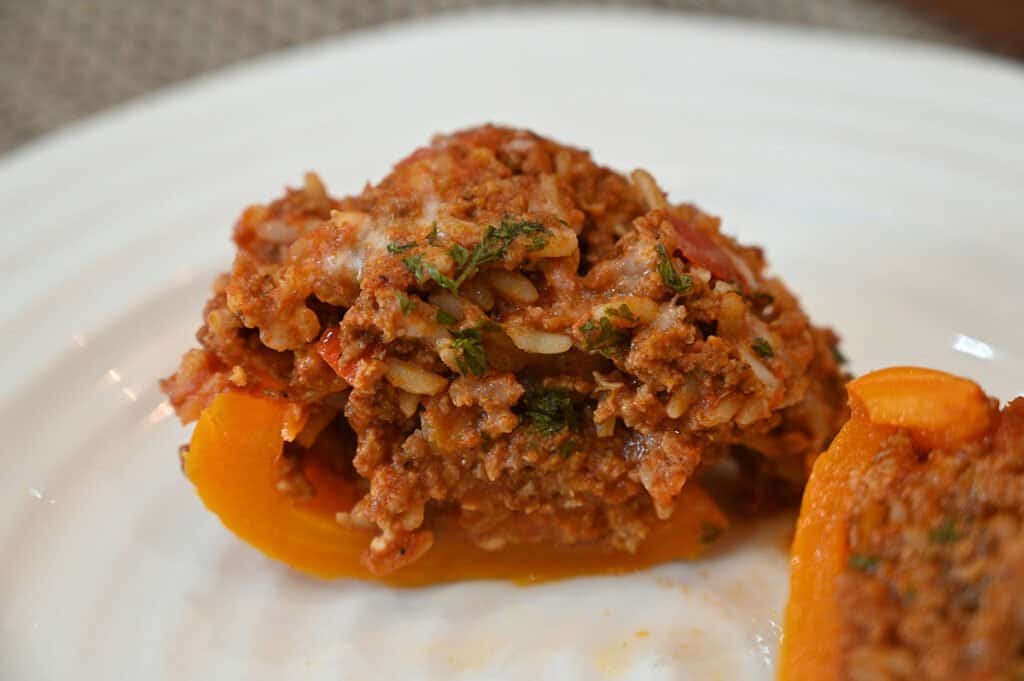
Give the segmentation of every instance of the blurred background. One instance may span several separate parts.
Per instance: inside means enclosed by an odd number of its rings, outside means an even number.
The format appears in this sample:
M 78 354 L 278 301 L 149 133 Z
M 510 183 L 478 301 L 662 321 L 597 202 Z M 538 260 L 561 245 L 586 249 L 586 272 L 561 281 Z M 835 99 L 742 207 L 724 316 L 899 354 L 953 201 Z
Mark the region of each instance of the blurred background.
M 62 125 L 176 81 L 267 52 L 387 22 L 461 10 L 526 4 L 483 0 L 0 0 L 0 152 L 9 150 Z M 900 37 L 1006 55 L 1019 60 L 1024 54 L 1024 0 L 606 0 L 600 3 L 569 0 L 550 4 L 657 8 L 835 30 L 841 32 Z

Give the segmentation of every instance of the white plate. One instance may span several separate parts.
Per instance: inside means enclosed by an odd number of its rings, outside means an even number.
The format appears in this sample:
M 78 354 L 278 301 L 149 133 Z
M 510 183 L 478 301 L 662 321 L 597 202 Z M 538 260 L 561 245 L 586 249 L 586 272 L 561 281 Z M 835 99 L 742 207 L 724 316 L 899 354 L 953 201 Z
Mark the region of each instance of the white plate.
M 758 536 L 713 559 L 614 579 L 583 579 L 527 589 L 487 582 L 400 592 L 351 582 L 322 583 L 291 573 L 232 538 L 200 505 L 178 471 L 176 447 L 187 438 L 154 385 L 189 347 L 212 276 L 230 263 L 229 226 L 245 204 L 270 198 L 309 168 L 320 170 L 335 192 L 354 192 L 435 132 L 492 120 L 521 124 L 594 150 L 598 160 L 622 168 L 649 167 L 677 199 L 693 199 L 724 216 L 727 231 L 761 244 L 816 317 L 841 329 L 856 371 L 894 363 L 922 363 L 970 375 L 1004 399 L 1024 388 L 1020 274 L 1024 260 L 1024 76 L 1016 67 L 987 58 L 917 46 L 697 20 L 680 15 L 563 11 L 462 16 L 380 30 L 263 59 L 152 96 L 31 145 L 0 163 L 0 272 L 0 421 L 4 433 L 0 511 L 0 679 L 514 679 L 770 679 L 786 582 L 785 523 L 765 526 Z

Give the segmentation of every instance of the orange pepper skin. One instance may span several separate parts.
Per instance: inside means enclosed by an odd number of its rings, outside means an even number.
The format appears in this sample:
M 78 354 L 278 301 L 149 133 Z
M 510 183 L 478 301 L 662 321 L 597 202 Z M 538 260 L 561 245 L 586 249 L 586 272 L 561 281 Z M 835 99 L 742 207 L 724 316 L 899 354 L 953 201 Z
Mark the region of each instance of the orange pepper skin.
M 923 451 L 941 448 L 950 448 L 979 437 L 991 426 L 995 409 L 979 386 L 970 380 L 935 370 L 912 367 L 895 367 L 870 373 L 850 383 L 848 387 L 853 411 L 861 410 L 868 421 L 874 424 L 892 426 L 908 430 L 916 447 Z
M 278 462 L 283 450 L 282 427 L 287 404 L 238 393 L 220 394 L 203 413 L 195 429 L 185 461 L 185 473 L 195 486 L 200 499 L 231 531 L 269 556 L 315 576 L 327 578 L 348 575 L 350 565 L 359 565 L 359 559 L 372 534 L 344 528 L 336 522 L 334 515 L 351 507 L 351 499 L 339 498 L 333 506 L 321 498 L 317 508 L 306 508 L 307 504 L 292 498 L 276 489 L 282 475 Z
M 996 407 L 972 381 L 939 371 L 913 367 L 896 367 L 867 374 L 848 385 L 852 415 L 826 452 L 816 460 L 804 494 L 792 549 L 790 593 L 785 615 L 778 676 L 780 681 L 838 681 L 843 663 L 839 646 L 843 617 L 836 600 L 836 580 L 849 564 L 848 523 L 854 500 L 850 492 L 850 482 L 867 469 L 887 438 L 902 429 L 908 431 L 916 449 L 925 452 L 937 447 L 953 447 L 983 435 L 992 426 Z
M 673 518 L 657 523 L 637 552 L 632 554 L 591 546 L 569 547 L 539 547 L 532 545 L 510 545 L 498 551 L 483 551 L 463 536 L 455 518 L 444 516 L 435 519 L 435 544 L 419 561 L 385 577 L 372 575 L 360 560 L 375 533 L 338 524 L 336 514 L 350 509 L 357 498 L 353 486 L 314 459 L 303 470 L 316 491 L 311 499 L 296 499 L 277 490 L 283 446 L 282 432 L 286 403 L 239 393 L 220 394 L 201 416 L 185 459 L 185 471 L 203 503 L 234 533 L 269 556 L 307 574 L 326 579 L 343 577 L 377 581 L 397 586 L 414 586 L 473 579 L 505 579 L 527 584 L 587 574 L 611 574 L 633 571 L 671 560 L 695 558 L 706 550 L 709 531 L 718 535 L 729 523 L 711 497 L 693 481 L 683 488 Z
M 839 660 L 838 642 L 842 618 L 833 599 L 835 578 L 845 569 L 849 559 L 846 522 L 851 500 L 847 492 L 848 483 L 852 476 L 866 469 L 875 453 L 895 429 L 876 425 L 855 416 L 839 433 L 828 450 L 816 461 L 803 498 L 791 555 L 791 579 L 789 600 L 785 616 L 780 661 L 780 681 L 834 681 L 838 680 Z

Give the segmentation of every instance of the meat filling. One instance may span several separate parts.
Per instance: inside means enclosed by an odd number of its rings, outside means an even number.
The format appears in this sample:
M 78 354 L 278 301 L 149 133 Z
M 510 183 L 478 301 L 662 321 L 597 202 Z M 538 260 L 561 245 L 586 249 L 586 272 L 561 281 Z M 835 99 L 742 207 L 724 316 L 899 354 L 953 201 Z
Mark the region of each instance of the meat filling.
M 1024 454 L 1024 399 L 1017 399 L 1003 410 L 997 427 L 983 438 L 952 449 L 917 452 L 906 432 L 899 432 L 887 440 L 864 475 L 852 482 L 851 494 L 856 501 L 850 524 L 850 565 L 836 585 L 841 612 L 846 613 L 841 643 L 846 662 L 843 678 L 858 681 L 929 679 L 936 681 L 968 679 L 1014 681 L 1024 674 Z
M 352 442 L 342 463 L 360 480 L 360 500 L 338 521 L 379 530 L 364 560 L 377 575 L 393 571 L 423 556 L 433 542 L 432 517 L 454 514 L 472 541 L 489 550 L 521 542 L 600 543 L 625 551 L 636 550 L 654 521 L 672 516 L 680 490 L 703 468 L 738 452 L 757 458 L 761 473 L 801 484 L 809 459 L 824 449 L 846 416 L 835 334 L 812 324 L 784 283 L 767 274 L 761 249 L 741 245 L 720 231 L 719 220 L 690 205 L 671 204 L 646 171 L 626 177 L 595 164 L 587 153 L 520 130 L 486 126 L 438 138 L 399 163 L 385 180 L 348 199 L 332 198 L 315 175 L 277 201 L 245 210 L 234 230 L 237 253 L 231 272 L 218 278 L 198 335 L 199 346 L 162 385 L 183 421 L 193 421 L 219 392 L 242 391 L 286 401 L 293 407 L 286 436 L 297 458 L 325 432 L 345 432 Z

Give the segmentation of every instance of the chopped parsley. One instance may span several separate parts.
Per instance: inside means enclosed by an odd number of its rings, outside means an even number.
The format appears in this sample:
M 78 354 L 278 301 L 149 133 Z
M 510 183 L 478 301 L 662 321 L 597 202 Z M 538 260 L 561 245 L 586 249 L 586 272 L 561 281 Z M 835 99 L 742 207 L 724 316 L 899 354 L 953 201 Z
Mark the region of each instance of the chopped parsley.
M 721 526 L 706 520 L 701 522 L 700 537 L 700 541 L 704 544 L 709 544 L 715 542 L 722 534 L 724 530 Z
M 389 253 L 396 254 L 402 253 L 416 246 L 416 242 L 412 241 L 404 244 L 393 242 L 387 244 L 387 249 Z
M 505 217 L 498 226 L 489 226 L 480 242 L 471 251 L 457 243 L 451 246 L 448 251 L 456 265 L 456 274 L 454 279 L 444 275 L 431 263 L 423 261 L 422 256 L 404 258 L 403 262 L 407 270 L 416 277 L 417 282 L 423 283 L 428 277 L 444 288 L 456 293 L 464 282 L 474 275 L 479 268 L 485 264 L 499 260 L 504 257 L 513 240 L 521 236 L 531 236 L 531 241 L 528 250 L 538 250 L 547 244 L 543 236 L 549 232 L 541 223 Z M 435 223 L 434 229 L 427 238 L 428 242 L 435 245 L 437 236 Z
M 573 403 L 567 390 L 561 389 L 547 389 L 536 385 L 528 389 L 521 402 L 523 409 L 523 414 L 533 427 L 544 435 L 552 435 L 564 429 L 575 431 L 579 428 Z
M 848 359 L 840 349 L 838 346 L 832 346 L 831 350 L 834 358 L 838 364 L 843 365 L 848 364 Z
M 751 344 L 752 349 L 760 356 L 763 358 L 770 358 L 774 356 L 774 352 L 770 343 L 762 337 L 756 337 Z
M 417 256 L 406 257 L 402 260 L 404 267 L 415 277 L 418 282 L 422 282 L 425 278 L 423 271 L 423 260 L 421 255 L 415 255 Z
M 458 284 L 448 277 L 440 272 L 437 267 L 430 263 L 423 263 L 423 269 L 431 279 L 444 288 L 457 292 Z
M 403 292 L 397 292 L 396 297 L 401 310 L 404 315 L 408 315 L 414 308 L 414 304 Z
M 507 216 L 502 219 L 498 228 L 490 228 L 495 230 L 498 237 L 508 242 L 521 235 L 543 235 L 549 233 L 542 223 L 518 219 Z
M 660 243 L 655 247 L 659 257 L 658 267 L 658 271 L 665 286 L 674 292 L 680 294 L 685 294 L 692 288 L 693 282 L 692 278 L 688 275 L 684 274 L 680 275 L 675 269 L 667 252 L 664 246 Z
M 464 375 L 472 375 L 481 376 L 485 374 L 487 369 L 486 355 L 481 336 L 480 330 L 475 328 L 460 330 L 450 330 L 449 332 L 453 338 L 453 347 L 459 354 L 456 362 L 460 371 Z
M 431 245 L 436 245 L 438 238 L 438 232 L 437 225 L 436 221 L 432 223 L 432 227 L 431 231 L 426 238 L 427 242 Z
M 453 281 L 438 270 L 436 266 L 431 263 L 424 261 L 421 255 L 403 258 L 403 263 L 406 268 L 416 279 L 417 283 L 423 283 L 428 277 L 436 282 L 443 287 L 452 290 L 456 289 Z
M 470 252 L 465 247 L 460 244 L 456 243 L 448 251 L 458 267 L 462 267 L 466 262 L 470 256 Z
M 958 540 L 961 536 L 956 527 L 952 519 L 945 519 L 929 533 L 929 542 L 933 544 L 947 544 Z
M 436 317 L 437 323 L 448 326 L 448 325 L 452 325 L 457 323 L 457 318 L 448 313 L 443 310 L 438 310 Z
M 544 233 L 536 232 L 532 234 L 529 245 L 527 247 L 528 252 L 534 252 L 542 249 L 547 245 L 548 241 Z M 530 224 L 536 224 L 535 222 Z
M 879 559 L 873 556 L 862 554 L 852 554 L 849 559 L 848 564 L 849 568 L 860 572 L 871 573 L 877 569 L 879 563 Z
M 585 342 L 584 349 L 588 351 L 597 352 L 608 357 L 620 354 L 630 340 L 630 334 L 625 330 L 619 328 L 605 315 L 599 321 L 589 320 L 580 327 Z
M 608 308 L 605 314 L 608 316 L 620 318 L 629 321 L 636 321 L 636 318 L 631 309 L 624 302 L 617 307 Z
M 514 239 L 522 235 L 539 235 L 547 232 L 546 228 L 540 223 L 513 219 L 506 216 L 498 227 L 490 226 L 479 243 L 461 262 L 452 254 L 461 269 L 449 288 L 456 292 L 460 285 L 469 278 L 484 264 L 498 260 L 504 257 L 508 247 Z M 465 247 L 457 245 L 465 253 Z

